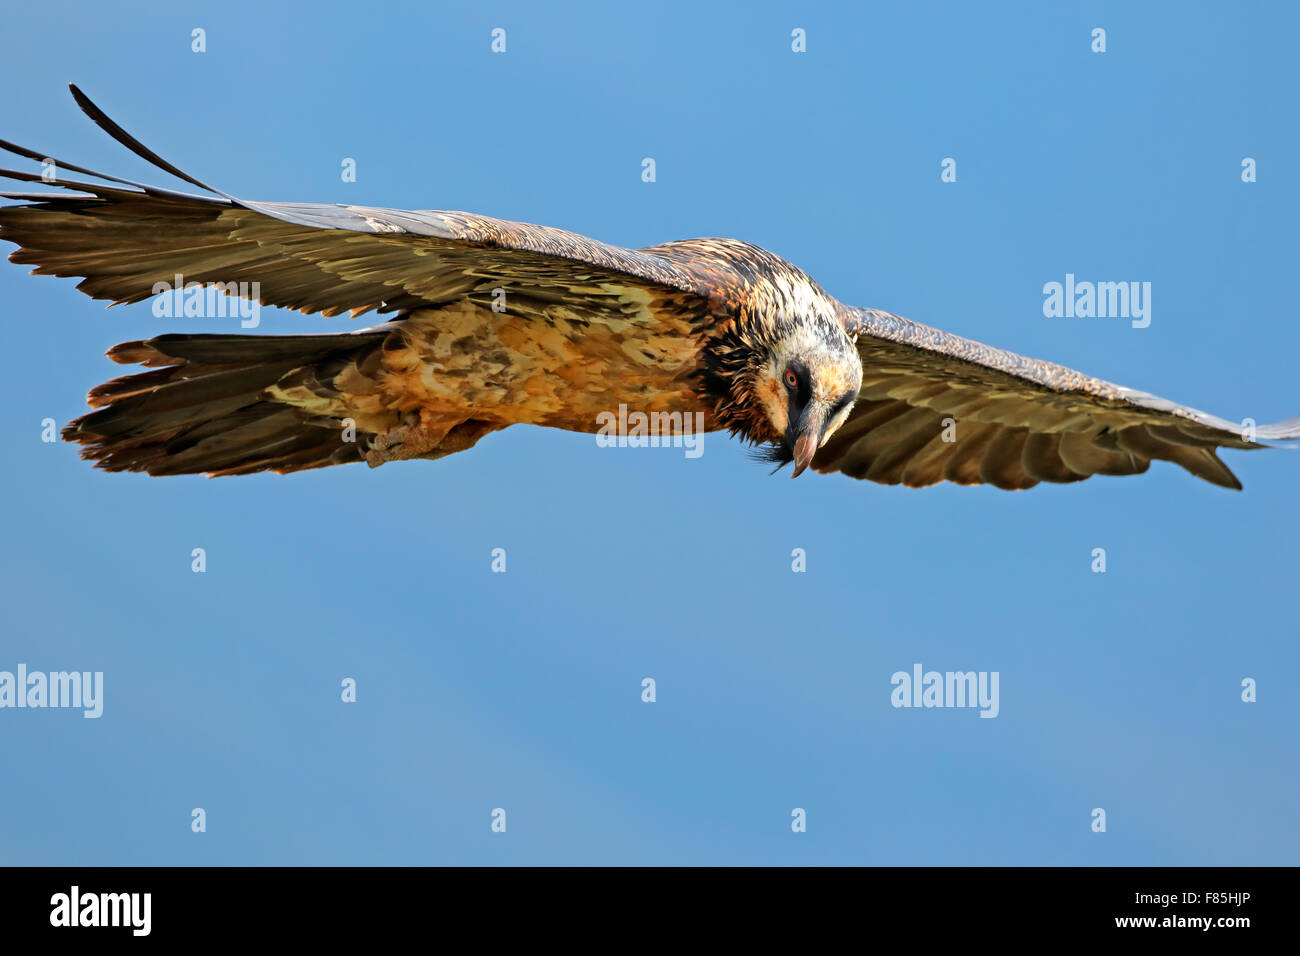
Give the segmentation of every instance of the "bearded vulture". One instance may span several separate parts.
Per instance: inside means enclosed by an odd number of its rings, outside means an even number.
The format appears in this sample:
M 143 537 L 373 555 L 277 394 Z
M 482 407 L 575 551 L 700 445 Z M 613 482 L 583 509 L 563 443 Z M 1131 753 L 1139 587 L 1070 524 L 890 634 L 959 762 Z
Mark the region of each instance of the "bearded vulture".
M 1216 485 L 1242 487 L 1215 452 L 1300 436 L 1300 417 L 1254 429 L 1053 364 L 987 346 L 886 312 L 841 304 L 798 268 L 753 244 L 730 239 L 692 239 L 629 251 L 558 229 L 457 212 L 250 201 L 234 198 L 182 172 L 129 135 L 73 85 L 74 100 L 97 125 L 144 159 L 210 195 L 194 195 L 105 175 L 3 141 L 4 150 L 45 164 L 45 174 L 0 169 L 2 177 L 69 191 L 0 193 L 22 204 L 0 206 L 0 238 L 17 245 L 9 260 L 35 266 L 32 273 L 82 278 L 77 288 L 93 298 L 135 304 L 176 280 L 306 313 L 386 314 L 382 324 L 348 333 L 299 335 L 165 334 L 112 347 L 109 359 L 150 368 L 100 384 L 88 393 L 91 412 L 67 425 L 62 434 L 101 469 L 158 475 L 284 473 L 346 463 L 440 457 L 469 448 L 485 435 L 520 422 L 594 434 L 602 415 L 627 406 L 672 424 L 688 416 L 762 447 L 769 461 L 885 483 L 921 487 L 945 481 L 1010 489 L 1145 472 L 1153 459 L 1167 460 Z M 68 170 L 102 182 L 63 179 Z

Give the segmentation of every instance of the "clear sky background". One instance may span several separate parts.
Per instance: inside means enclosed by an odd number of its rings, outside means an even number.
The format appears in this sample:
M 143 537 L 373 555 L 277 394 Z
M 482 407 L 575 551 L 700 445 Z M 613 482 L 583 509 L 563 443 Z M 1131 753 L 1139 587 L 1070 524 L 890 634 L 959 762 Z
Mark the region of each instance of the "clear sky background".
M 40 434 L 42 420 L 81 415 L 85 390 L 120 371 L 101 355 L 111 344 L 169 331 L 230 331 L 233 321 L 155 318 L 148 304 L 106 310 L 62 281 L 0 263 L 4 339 L 0 669 L 104 671 L 104 712 L 0 710 L 0 864 L 1295 864 L 1300 857 L 1296 612 L 1298 451 L 1224 452 L 1246 491 L 1223 491 L 1159 462 L 1146 475 L 1013 492 L 945 485 L 917 492 L 817 474 L 772 477 L 737 444 L 711 435 L 697 461 L 673 449 L 604 449 L 584 435 L 515 427 L 447 460 L 219 480 L 101 474 Z M 1269 422 L 1300 413 L 1295 285 L 1300 17 L 1290 4 L 431 4 L 80 4 L 8 4 L 0 136 L 103 171 L 175 186 L 90 125 L 65 91 L 74 80 L 122 124 L 178 166 L 243 198 L 465 210 L 564 227 L 628 247 L 712 234 L 752 240 L 797 263 L 842 301 L 887 310 L 1220 414 Z M 1000 715 L 890 707 L 891 674 L 923 667 L 1000 672 Z M 1152 323 L 1044 317 L 1042 286 L 1065 277 L 1152 282 Z M 259 332 L 324 332 L 369 323 L 266 311 Z M 507 573 L 490 573 L 491 549 L 506 548 Z M 489 51 L 492 28 L 507 29 L 507 53 Z M 1107 29 L 1107 53 L 1090 52 L 1092 28 Z M 1242 157 L 1257 159 L 1258 182 L 1241 182 Z M 939 181 L 944 157 L 957 160 L 957 183 Z M 357 680 L 357 703 L 340 702 L 343 678 Z M 190 571 L 194 547 L 207 549 L 207 573 Z M 806 549 L 807 573 L 791 572 L 791 549 Z M 1242 679 L 1258 681 L 1258 702 L 1241 702 Z M 357 183 L 340 181 L 344 157 L 357 160 Z M 194 807 L 207 811 L 207 833 L 190 832 Z M 791 832 L 792 809 L 807 810 L 807 833 Z M 194 27 L 206 29 L 207 53 L 190 51 Z M 657 160 L 657 182 L 641 181 L 642 158 Z M 657 702 L 641 702 L 642 678 L 657 681 Z M 791 52 L 793 28 L 806 29 L 807 53 Z M 1107 573 L 1090 571 L 1096 547 L 1107 549 Z M 489 828 L 496 807 L 507 810 L 506 834 Z M 1107 833 L 1091 832 L 1096 807 L 1107 811 Z

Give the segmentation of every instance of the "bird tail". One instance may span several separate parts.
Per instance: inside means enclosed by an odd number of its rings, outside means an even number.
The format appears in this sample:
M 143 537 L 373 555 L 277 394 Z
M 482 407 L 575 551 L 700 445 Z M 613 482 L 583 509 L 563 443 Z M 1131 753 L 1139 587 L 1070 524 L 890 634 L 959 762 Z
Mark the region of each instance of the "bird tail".
M 63 439 L 81 444 L 81 455 L 106 471 L 130 471 L 161 475 L 206 473 L 211 476 L 252 473 L 267 470 L 283 473 L 362 460 L 370 432 L 359 430 L 346 411 L 347 398 L 339 379 L 347 380 L 349 394 L 369 381 L 365 373 L 377 367 L 386 330 L 337 334 L 272 336 L 209 334 L 172 334 L 116 345 L 106 354 L 117 363 L 142 363 L 152 370 L 116 378 L 91 390 L 86 401 L 96 409 L 64 427 Z

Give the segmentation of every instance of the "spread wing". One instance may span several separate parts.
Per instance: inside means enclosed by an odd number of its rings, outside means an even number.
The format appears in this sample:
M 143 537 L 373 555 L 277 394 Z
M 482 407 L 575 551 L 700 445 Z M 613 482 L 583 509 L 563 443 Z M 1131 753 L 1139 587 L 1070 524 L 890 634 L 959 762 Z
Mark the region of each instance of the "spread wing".
M 1095 474 L 1124 475 L 1144 473 L 1153 459 L 1167 460 L 1214 484 L 1240 490 L 1240 482 L 1216 455 L 1219 447 L 1254 449 L 1263 441 L 1300 437 L 1300 417 L 1258 427 L 1251 441 L 1241 425 L 1141 392 L 1090 377 L 1055 364 L 997 349 L 877 310 L 846 308 L 843 313 L 846 330 L 856 338 L 865 373 L 859 400 L 848 420 L 817 454 L 812 467 L 884 483 L 921 487 L 947 480 L 962 484 L 988 483 L 1004 489 L 1025 489 L 1041 482 L 1077 482 Z
M 557 229 L 456 212 L 391 210 L 358 206 L 253 202 L 235 199 L 177 169 L 127 133 L 73 86 L 76 102 L 105 131 L 152 164 L 213 195 L 201 196 L 140 184 L 49 159 L 44 153 L 0 141 L 0 149 L 46 163 L 46 175 L 0 169 L 3 178 L 42 183 L 81 193 L 5 192 L 4 197 L 28 201 L 26 205 L 0 207 L 0 237 L 19 246 L 10 261 L 37 266 L 33 273 L 83 278 L 77 288 L 95 298 L 130 304 L 153 297 L 155 283 L 172 283 L 179 274 L 185 283 L 257 283 L 260 304 L 326 315 L 402 310 L 469 297 L 490 305 L 494 289 L 506 287 L 512 312 L 543 311 L 559 301 L 592 305 L 581 318 L 636 309 L 645 299 L 628 288 L 674 293 L 674 306 L 686 311 L 705 309 L 712 287 L 700 275 L 650 250 L 628 250 Z M 65 170 L 90 176 L 117 186 L 63 179 Z
M 63 433 L 102 468 L 163 473 L 241 474 L 266 469 L 289 471 L 359 460 L 379 451 L 401 457 L 436 457 L 471 446 L 482 434 L 520 420 L 586 431 L 596 419 L 590 406 L 608 409 L 611 389 L 652 409 L 691 410 L 697 402 L 686 381 L 696 363 L 698 330 L 708 316 L 740 298 L 738 271 L 724 260 L 698 263 L 703 254 L 691 241 L 632 251 L 561 230 L 457 212 L 392 210 L 357 206 L 250 202 L 228 195 L 172 166 L 117 125 L 74 86 L 72 96 L 97 125 L 148 162 L 211 195 L 204 196 L 141 184 L 48 158 L 48 154 L 0 141 L 0 149 L 44 164 L 44 174 L 0 169 L 0 177 L 54 187 L 43 192 L 0 192 L 25 204 L 0 207 L 0 238 L 18 245 L 10 261 L 36 266 L 33 273 L 82 278 L 77 288 L 95 298 L 132 304 L 169 290 L 209 286 L 268 305 L 327 315 L 399 311 L 405 320 L 350 334 L 276 337 L 184 335 L 123 344 L 109 353 L 116 361 L 154 365 L 154 370 L 113 380 L 93 390 L 88 401 L 100 410 L 76 420 Z M 432 349 L 440 360 L 479 348 L 474 321 L 485 327 L 500 304 L 517 324 L 478 367 L 480 379 L 451 376 L 466 406 L 434 421 L 416 415 L 425 447 L 398 438 L 429 388 L 418 371 Z M 456 412 L 474 412 L 473 389 L 512 397 L 511 411 L 453 421 Z M 340 431 L 344 422 L 356 422 L 355 441 Z M 546 375 L 557 364 L 568 375 Z

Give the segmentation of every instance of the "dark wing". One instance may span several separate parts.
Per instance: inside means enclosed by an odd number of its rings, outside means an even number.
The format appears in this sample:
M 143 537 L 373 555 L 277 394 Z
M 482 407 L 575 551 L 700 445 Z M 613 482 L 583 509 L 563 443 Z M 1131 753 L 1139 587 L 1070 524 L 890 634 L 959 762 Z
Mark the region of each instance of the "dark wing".
M 1238 490 L 1242 485 L 1216 454 L 1217 447 L 1250 449 L 1264 446 L 1246 438 L 1243 426 L 1148 394 L 1109 383 L 1054 364 L 1017 355 L 876 310 L 845 308 L 843 314 L 848 333 L 855 336 L 865 372 L 859 400 L 850 417 L 814 458 L 813 468 L 886 483 L 921 487 L 947 480 L 962 484 L 988 483 L 1004 489 L 1025 489 L 1042 481 L 1063 483 L 1082 480 L 1095 474 L 1123 475 L 1144 473 L 1153 459 L 1171 461 L 1209 482 Z M 1254 438 L 1263 441 L 1300 437 L 1300 417 L 1256 428 Z
M 512 313 L 527 310 L 531 299 L 539 312 L 562 298 L 614 316 L 637 307 L 635 289 L 656 288 L 699 298 L 688 307 L 706 308 L 709 290 L 697 274 L 654 253 L 624 249 L 561 230 L 456 212 L 392 210 L 357 206 L 249 202 L 226 195 L 177 169 L 122 130 L 74 86 L 73 94 L 81 108 L 110 135 L 159 168 L 216 195 L 208 197 L 143 185 L 61 162 L 55 163 L 56 179 L 45 184 L 82 193 L 0 193 L 29 204 L 0 207 L 0 238 L 19 245 L 10 261 L 37 266 L 33 273 L 83 278 L 77 288 L 95 298 L 130 304 L 152 297 L 155 283 L 172 283 L 177 274 L 187 283 L 259 283 L 261 304 L 329 315 L 407 309 L 469 297 L 490 305 L 494 288 L 507 289 Z M 0 148 L 39 162 L 46 154 L 0 141 Z M 38 174 L 0 169 L 2 178 L 44 183 Z M 62 179 L 64 170 L 119 184 L 112 186 Z

